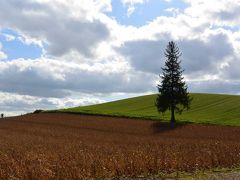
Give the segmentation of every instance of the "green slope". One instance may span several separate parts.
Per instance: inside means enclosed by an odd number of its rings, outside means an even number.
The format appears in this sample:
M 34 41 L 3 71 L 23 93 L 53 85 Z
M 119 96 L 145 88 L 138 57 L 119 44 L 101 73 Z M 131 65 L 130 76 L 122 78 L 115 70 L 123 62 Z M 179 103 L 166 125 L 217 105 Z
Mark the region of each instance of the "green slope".
M 182 115 L 176 115 L 176 119 L 179 121 L 185 121 L 197 123 L 205 123 L 227 125 L 235 125 L 240 126 L 240 96 L 228 95 L 206 94 L 191 94 L 193 101 L 190 110 L 182 113 Z M 157 95 L 146 95 L 148 96 L 143 96 L 132 98 L 111 102 L 95 105 L 80 107 L 58 110 L 58 111 L 62 112 L 81 113 L 96 114 L 107 115 L 144 118 L 160 120 L 158 119 L 167 120 L 171 117 L 170 116 L 169 111 L 163 115 L 158 113 L 154 104 Z

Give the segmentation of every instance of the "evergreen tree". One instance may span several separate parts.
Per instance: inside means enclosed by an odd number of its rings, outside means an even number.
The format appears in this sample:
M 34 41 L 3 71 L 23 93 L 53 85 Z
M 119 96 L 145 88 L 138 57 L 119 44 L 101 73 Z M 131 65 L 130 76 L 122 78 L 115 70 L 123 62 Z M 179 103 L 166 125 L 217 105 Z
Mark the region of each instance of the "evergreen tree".
M 181 114 L 183 110 L 188 109 L 192 100 L 189 95 L 187 91 L 187 86 L 184 80 L 182 75 L 183 71 L 180 66 L 181 60 L 180 62 L 179 58 L 181 55 L 179 49 L 176 44 L 172 41 L 167 45 L 165 52 L 165 54 L 166 60 L 164 69 L 163 67 L 162 70 L 162 75 L 160 75 L 161 80 L 157 87 L 158 87 L 159 94 L 158 95 L 155 104 L 159 112 L 163 113 L 168 110 L 172 111 L 171 112 L 171 123 L 174 124 L 175 120 L 175 112 Z

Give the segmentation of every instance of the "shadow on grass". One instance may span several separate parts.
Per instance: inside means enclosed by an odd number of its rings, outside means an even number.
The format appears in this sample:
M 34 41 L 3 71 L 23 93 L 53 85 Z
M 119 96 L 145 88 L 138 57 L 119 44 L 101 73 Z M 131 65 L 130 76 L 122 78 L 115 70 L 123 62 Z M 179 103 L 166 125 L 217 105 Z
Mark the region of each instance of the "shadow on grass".
M 173 124 L 172 124 L 169 122 L 156 122 L 154 123 L 153 123 L 151 127 L 154 134 L 155 133 L 161 133 L 174 130 L 182 128 L 192 123 L 186 122 L 177 122 Z

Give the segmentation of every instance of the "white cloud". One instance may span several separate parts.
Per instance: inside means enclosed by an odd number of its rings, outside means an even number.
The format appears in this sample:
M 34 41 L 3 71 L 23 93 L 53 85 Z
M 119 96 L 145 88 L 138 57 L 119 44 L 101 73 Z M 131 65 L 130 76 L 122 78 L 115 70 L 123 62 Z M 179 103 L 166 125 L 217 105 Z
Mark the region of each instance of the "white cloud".
M 9 34 L 3 33 L 1 34 L 5 37 L 6 41 L 11 42 L 9 41 L 13 41 L 17 38 L 14 36 Z
M 189 89 L 193 92 L 202 92 L 213 93 L 230 94 L 236 94 L 240 95 L 240 89 L 239 91 L 240 82 L 239 80 L 235 81 L 222 79 L 212 79 L 212 80 L 194 81 L 189 81 L 188 84 Z
M 71 97 L 59 99 L 60 98 L 49 98 L 35 97 L 27 95 L 20 95 L 12 93 L 10 93 L 0 92 L 0 100 L 1 98 L 0 105 L 0 113 L 4 113 L 5 116 L 9 116 L 23 114 L 27 112 L 32 112 L 37 109 L 55 109 L 80 106 L 89 105 L 98 103 L 102 103 L 105 102 L 97 97 L 95 97 L 90 95 L 84 94 L 81 95 L 81 97 L 75 98 Z
M 0 43 L 0 60 L 8 59 L 7 58 L 7 54 L 5 54 L 5 53 L 1 51 L 2 49 L 2 44 Z
M 127 15 L 128 17 L 131 16 L 132 13 L 134 13 L 136 6 L 136 5 L 141 4 L 142 4 L 148 1 L 149 0 L 121 0 L 122 4 L 126 7 L 127 7 Z
M 136 10 L 136 6 L 139 5 L 144 4 L 150 1 L 148 0 L 121 0 L 122 3 L 124 7 L 127 7 L 127 16 L 130 17 L 134 12 Z M 170 2 L 173 0 L 161 0 L 160 1 Z
M 191 74 L 192 78 L 197 78 L 203 73 L 212 74 L 217 74 L 221 67 L 225 63 L 232 57 L 236 56 L 236 51 L 238 42 L 233 37 L 233 32 L 219 28 L 213 29 L 209 28 L 206 22 L 194 22 L 196 19 L 180 13 L 176 18 L 170 17 L 159 17 L 149 24 L 134 30 L 129 39 L 125 39 L 121 44 L 121 46 L 116 48 L 119 53 L 128 60 L 133 67 L 137 70 L 154 73 L 155 74 L 160 73 L 160 67 L 162 67 L 164 63 L 164 51 L 168 42 L 172 40 L 176 41 L 183 53 L 182 59 L 182 63 L 185 69 L 186 69 L 185 74 Z M 193 77 L 191 73 L 196 74 Z M 137 35 L 141 33 L 141 37 Z
M 168 8 L 164 10 L 167 12 L 168 12 L 172 13 L 172 16 L 176 17 L 180 12 L 181 11 L 177 8 Z
M 94 55 L 94 51 L 100 42 L 108 39 L 109 35 L 109 31 L 106 24 L 102 22 L 100 17 L 102 16 L 101 11 L 111 10 L 110 1 L 99 2 L 94 0 L 90 1 L 60 1 L 56 0 L 52 1 L 32 1 L 28 0 L 20 2 L 16 0 L 10 1 L 0 1 L 0 16 L 1 26 L 16 30 L 25 38 L 25 42 L 30 39 L 32 40 L 45 42 L 48 46 L 47 50 L 50 55 L 60 56 L 72 50 L 75 50 L 85 56 L 91 57 Z
M 203 19 L 207 22 L 214 25 L 227 26 L 235 26 L 240 25 L 240 10 L 239 12 L 240 4 L 240 0 L 230 0 L 232 1 L 226 0 L 213 0 L 209 1 L 205 0 L 184 0 L 191 5 L 190 6 L 190 7 L 186 9 L 186 14 L 190 15 L 188 16 L 198 17 L 199 19 Z
M 28 45 L 36 45 L 42 48 L 44 48 L 43 43 L 42 41 L 35 38 L 32 38 L 24 35 L 20 35 L 16 38 L 22 43 Z
M 102 64 L 96 63 L 91 66 L 87 64 L 80 64 L 64 62 L 51 59 L 43 59 L 31 60 L 17 59 L 19 60 L 5 61 L 0 62 L 0 82 L 1 80 L 0 88 L 2 91 L 27 95 L 42 97 L 65 97 L 70 96 L 75 93 L 90 93 L 94 94 L 101 93 L 125 92 L 123 93 L 132 92 L 144 92 L 147 90 L 152 90 L 154 86 L 154 80 L 152 76 L 144 73 L 131 71 L 131 69 L 124 69 L 120 67 L 120 64 Z
M 8 59 L 7 58 L 7 56 L 4 52 L 0 51 L 0 60 Z

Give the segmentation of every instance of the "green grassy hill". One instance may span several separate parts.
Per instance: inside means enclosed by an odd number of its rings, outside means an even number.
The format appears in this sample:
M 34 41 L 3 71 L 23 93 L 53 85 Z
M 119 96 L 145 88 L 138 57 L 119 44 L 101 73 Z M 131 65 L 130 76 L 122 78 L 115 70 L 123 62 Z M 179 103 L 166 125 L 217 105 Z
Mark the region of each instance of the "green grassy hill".
M 235 125 L 240 126 L 240 96 L 228 95 L 206 94 L 191 94 L 193 101 L 190 110 L 182 113 L 182 115 L 176 115 L 176 119 L 179 121 L 185 121 L 197 123 L 205 123 L 227 125 Z M 156 97 L 156 95 L 146 95 L 148 96 L 143 96 L 132 98 L 111 102 L 100 104 L 88 106 L 80 107 L 65 109 L 58 110 L 58 112 L 85 113 L 83 114 L 96 114 L 117 116 L 132 117 L 137 117 L 158 120 L 168 120 L 170 117 L 170 113 L 168 112 L 163 115 L 158 113 L 154 105 Z

